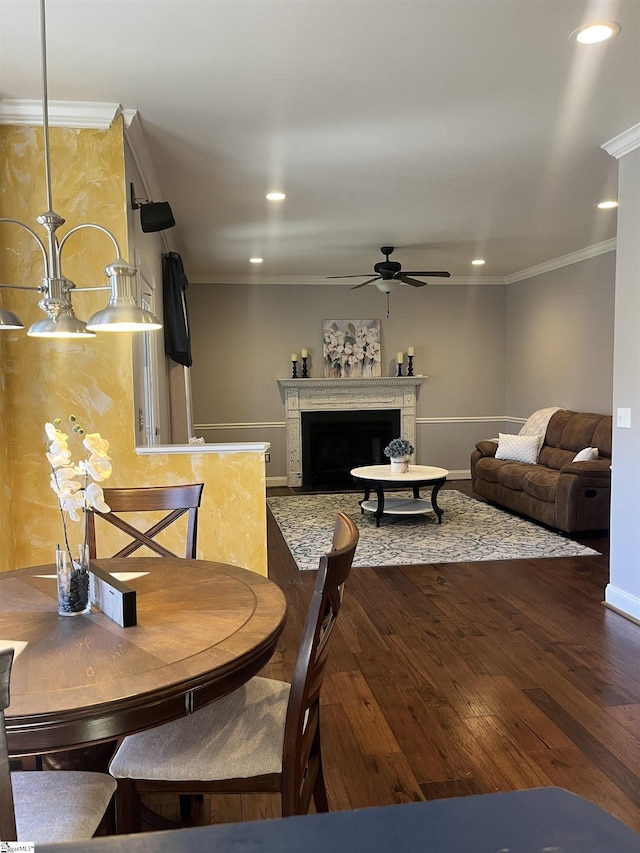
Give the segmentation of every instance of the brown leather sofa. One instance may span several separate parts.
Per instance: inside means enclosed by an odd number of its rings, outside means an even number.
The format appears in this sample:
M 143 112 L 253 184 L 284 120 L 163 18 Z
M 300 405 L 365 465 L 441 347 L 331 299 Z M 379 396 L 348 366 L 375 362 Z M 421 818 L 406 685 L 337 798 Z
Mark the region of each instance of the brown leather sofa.
M 565 532 L 578 532 L 609 529 L 612 427 L 612 416 L 562 410 L 551 415 L 536 465 L 496 459 L 497 442 L 488 440 L 478 442 L 471 456 L 472 485 L 474 492 L 492 502 Z M 577 453 L 587 447 L 598 447 L 599 459 L 587 462 L 572 462 Z

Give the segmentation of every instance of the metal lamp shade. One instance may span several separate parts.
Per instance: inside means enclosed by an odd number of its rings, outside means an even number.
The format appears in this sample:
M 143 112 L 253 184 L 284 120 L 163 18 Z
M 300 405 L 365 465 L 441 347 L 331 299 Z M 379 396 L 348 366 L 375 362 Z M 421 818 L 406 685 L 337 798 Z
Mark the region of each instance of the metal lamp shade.
M 137 331 L 146 331 L 159 329 L 163 326 L 154 315 L 136 305 L 134 301 L 122 297 L 118 299 L 111 298 L 106 308 L 95 313 L 88 321 L 87 328 L 93 331 L 110 332 Z
M 27 333 L 30 337 L 55 338 L 90 338 L 95 337 L 94 333 L 87 329 L 87 325 L 71 312 L 59 315 L 56 319 L 48 317 L 32 324 Z
M 111 264 L 105 268 L 105 274 L 110 277 L 111 297 L 106 308 L 95 313 L 88 321 L 87 328 L 91 330 L 109 332 L 136 331 L 145 331 L 163 328 L 161 322 L 150 312 L 138 306 L 135 297 L 134 279 L 136 274 L 136 270 L 119 257 Z
M 16 314 L 8 309 L 0 308 L 0 330 L 23 329 L 24 325 Z

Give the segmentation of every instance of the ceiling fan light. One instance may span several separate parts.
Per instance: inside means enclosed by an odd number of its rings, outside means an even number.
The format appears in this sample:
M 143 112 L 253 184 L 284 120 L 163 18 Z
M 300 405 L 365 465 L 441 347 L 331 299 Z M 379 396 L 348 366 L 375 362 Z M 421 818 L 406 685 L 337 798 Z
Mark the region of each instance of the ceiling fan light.
M 388 294 L 393 291 L 397 289 L 400 285 L 396 282 L 391 280 L 379 280 L 381 281 L 375 282 L 375 286 L 382 292 Z

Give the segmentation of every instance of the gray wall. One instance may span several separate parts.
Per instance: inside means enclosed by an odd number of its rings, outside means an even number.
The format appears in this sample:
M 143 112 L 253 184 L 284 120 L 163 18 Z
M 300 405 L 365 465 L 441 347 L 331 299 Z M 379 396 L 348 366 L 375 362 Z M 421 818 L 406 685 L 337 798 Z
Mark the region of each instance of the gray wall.
M 265 440 L 272 444 L 267 476 L 272 481 L 286 474 L 284 408 L 276 379 L 290 377 L 290 353 L 305 347 L 310 351 L 310 375 L 322 376 L 322 319 L 380 318 L 384 375 L 395 375 L 395 353 L 415 346 L 414 372 L 426 376 L 419 393 L 416 462 L 444 466 L 457 476 L 468 475 L 470 451 L 478 439 L 497 435 L 498 431 L 518 431 L 522 419 L 543 406 L 557 405 L 584 410 L 611 412 L 614 252 L 516 284 L 508 285 L 430 285 L 419 290 L 403 286 L 390 295 L 390 317 L 386 319 L 386 297 L 371 285 L 355 291 L 344 285 L 311 286 L 279 285 L 190 285 L 189 301 L 193 338 L 192 389 L 195 433 L 209 442 Z
M 494 434 L 505 410 L 505 294 L 503 286 L 429 286 L 419 290 L 402 286 L 390 295 L 390 318 L 386 318 L 386 296 L 372 286 L 355 291 L 344 285 L 311 286 L 275 285 L 192 285 L 188 293 L 193 336 L 192 385 L 195 433 L 209 442 L 266 440 L 272 442 L 272 460 L 267 470 L 267 477 L 285 477 L 284 407 L 276 379 L 291 377 L 290 353 L 305 347 L 310 350 L 310 375 L 322 377 L 322 323 L 324 319 L 381 318 L 382 375 L 395 375 L 395 352 L 415 346 L 414 373 L 426 375 L 418 397 L 417 461 L 466 471 L 470 444 L 480 434 Z M 492 421 L 485 427 L 483 417 Z
M 616 252 L 610 252 L 510 285 L 507 289 L 507 321 L 506 412 L 513 417 L 526 417 L 539 408 L 555 405 L 577 411 L 591 411 L 608 414 L 612 411 L 615 271 Z

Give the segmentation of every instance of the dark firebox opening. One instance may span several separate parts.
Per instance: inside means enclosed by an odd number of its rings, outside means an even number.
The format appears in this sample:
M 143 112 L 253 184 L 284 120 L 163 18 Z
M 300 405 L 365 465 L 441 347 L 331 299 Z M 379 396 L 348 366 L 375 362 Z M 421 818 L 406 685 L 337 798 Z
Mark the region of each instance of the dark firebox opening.
M 376 464 L 387 464 L 389 460 L 384 456 L 383 449 L 392 439 L 400 436 L 400 410 L 356 410 L 358 411 L 302 412 L 302 463 L 303 487 L 317 489 L 353 487 L 354 482 L 349 473 L 353 467 Z

